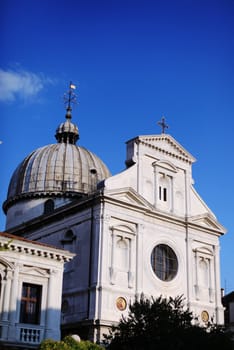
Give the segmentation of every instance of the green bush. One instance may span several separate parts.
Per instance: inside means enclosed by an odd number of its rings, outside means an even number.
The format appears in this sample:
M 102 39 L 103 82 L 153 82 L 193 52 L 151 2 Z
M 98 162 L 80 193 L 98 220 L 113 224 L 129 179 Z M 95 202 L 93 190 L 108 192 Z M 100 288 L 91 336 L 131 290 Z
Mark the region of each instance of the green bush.
M 194 322 L 193 315 L 184 305 L 184 301 L 181 296 L 174 298 L 165 298 L 161 297 L 148 299 L 142 295 L 139 301 L 137 298 L 129 307 L 129 312 L 128 316 L 122 318 L 117 326 L 112 327 L 109 334 L 104 335 L 107 350 L 167 350 L 196 350 L 200 349 L 213 350 L 217 349 L 226 350 L 234 350 L 234 344 L 231 339 L 231 335 L 222 327 L 214 324 L 208 324 L 207 328 L 199 326 L 200 325 Z
M 40 344 L 39 349 L 40 350 L 70 350 L 72 349 L 69 345 L 62 341 L 55 341 L 51 339 L 46 339 Z
M 56 341 L 49 339 L 44 340 L 39 346 L 39 350 L 101 350 L 104 349 L 100 346 L 89 341 L 82 341 L 78 342 L 75 340 L 70 336 L 66 336 L 62 341 Z

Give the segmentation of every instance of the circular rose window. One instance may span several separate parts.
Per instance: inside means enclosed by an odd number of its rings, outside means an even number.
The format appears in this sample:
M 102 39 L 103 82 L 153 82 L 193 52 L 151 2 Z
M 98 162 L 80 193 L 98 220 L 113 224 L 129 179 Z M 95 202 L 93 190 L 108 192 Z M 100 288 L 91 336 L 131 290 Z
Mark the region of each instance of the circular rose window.
M 164 244 L 160 244 L 156 246 L 155 246 L 152 252 L 151 257 L 151 265 L 156 276 L 163 281 L 170 281 L 176 276 L 178 269 L 178 262 L 177 257 L 174 251 L 168 246 Z

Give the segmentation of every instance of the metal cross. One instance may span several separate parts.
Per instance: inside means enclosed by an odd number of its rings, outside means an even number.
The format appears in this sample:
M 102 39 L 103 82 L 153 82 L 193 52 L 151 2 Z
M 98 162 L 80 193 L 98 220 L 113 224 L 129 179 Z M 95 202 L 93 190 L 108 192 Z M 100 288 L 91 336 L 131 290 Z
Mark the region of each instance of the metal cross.
M 161 126 L 162 130 L 163 135 L 165 133 L 165 129 L 168 129 L 170 127 L 166 124 L 165 120 L 165 116 L 164 118 L 163 116 L 161 120 L 156 123 Z
M 76 104 L 77 102 L 77 98 L 75 92 L 74 94 L 74 89 L 75 91 L 76 87 L 71 81 L 70 83 L 68 92 L 64 94 L 64 100 L 66 107 L 67 110 L 71 110 L 71 104 Z

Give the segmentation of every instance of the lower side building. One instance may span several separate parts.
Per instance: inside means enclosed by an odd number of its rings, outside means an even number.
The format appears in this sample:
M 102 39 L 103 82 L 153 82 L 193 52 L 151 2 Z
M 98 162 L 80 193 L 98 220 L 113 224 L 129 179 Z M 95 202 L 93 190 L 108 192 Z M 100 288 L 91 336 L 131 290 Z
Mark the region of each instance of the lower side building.
M 0 233 L 0 349 L 36 349 L 42 340 L 47 338 L 59 340 L 61 335 L 60 332 L 61 307 L 62 290 L 63 270 L 64 264 L 72 259 L 74 255 L 67 251 L 44 244 L 27 240 L 7 233 Z

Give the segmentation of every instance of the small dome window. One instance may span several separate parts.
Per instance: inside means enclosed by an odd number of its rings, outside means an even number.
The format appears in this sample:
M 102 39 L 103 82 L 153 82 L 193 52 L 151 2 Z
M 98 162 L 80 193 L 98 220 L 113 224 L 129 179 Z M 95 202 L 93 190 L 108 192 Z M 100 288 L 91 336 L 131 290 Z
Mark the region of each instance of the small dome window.
M 44 214 L 49 214 L 53 212 L 54 210 L 54 201 L 52 199 L 48 199 L 44 204 Z
M 90 171 L 91 174 L 96 174 L 97 172 L 98 171 L 94 168 L 91 168 Z
M 71 230 L 69 230 L 65 233 L 64 238 L 67 239 L 73 239 L 74 235 L 73 236 L 73 231 Z
M 73 242 L 76 238 L 76 237 L 71 229 L 70 229 L 64 233 L 63 238 L 61 241 L 62 244 L 65 245 L 72 244 Z

